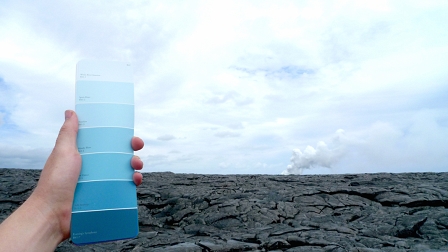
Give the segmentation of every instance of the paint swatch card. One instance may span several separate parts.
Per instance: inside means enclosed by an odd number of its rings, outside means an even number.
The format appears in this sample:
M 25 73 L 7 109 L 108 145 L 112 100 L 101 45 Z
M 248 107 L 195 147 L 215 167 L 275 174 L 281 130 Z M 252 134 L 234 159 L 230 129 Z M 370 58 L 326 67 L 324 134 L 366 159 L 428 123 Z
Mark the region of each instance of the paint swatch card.
M 134 135 L 134 85 L 131 65 L 127 63 L 108 61 L 83 61 L 78 62 L 76 72 L 76 93 L 75 108 L 79 121 L 79 128 L 77 140 L 78 150 L 82 158 L 82 167 L 75 192 L 72 210 L 71 231 L 71 241 L 78 245 L 132 238 L 138 235 L 138 218 L 136 188 L 132 178 L 134 171 L 131 166 L 131 159 L 133 155 L 131 140 Z

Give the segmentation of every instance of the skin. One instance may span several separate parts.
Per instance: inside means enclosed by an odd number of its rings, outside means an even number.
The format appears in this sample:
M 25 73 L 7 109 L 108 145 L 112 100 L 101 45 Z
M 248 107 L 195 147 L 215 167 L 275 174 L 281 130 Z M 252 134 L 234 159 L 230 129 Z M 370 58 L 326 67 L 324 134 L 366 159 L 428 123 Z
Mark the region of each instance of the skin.
M 81 168 L 81 158 L 76 145 L 76 140 L 78 129 L 78 118 L 75 112 L 68 109 L 65 113 L 65 121 L 60 130 L 55 146 L 44 167 L 37 185 L 35 189 L 28 199 L 12 214 L 0 225 L 0 251 L 54 251 L 58 244 L 70 237 L 70 230 L 71 212 L 74 193 Z M 132 148 L 137 151 L 143 148 L 144 144 L 142 139 L 133 136 L 131 143 Z M 135 155 L 131 161 L 131 166 L 136 170 L 142 169 L 144 163 Z M 142 183 L 142 173 L 135 172 L 133 176 L 134 183 L 138 186 Z

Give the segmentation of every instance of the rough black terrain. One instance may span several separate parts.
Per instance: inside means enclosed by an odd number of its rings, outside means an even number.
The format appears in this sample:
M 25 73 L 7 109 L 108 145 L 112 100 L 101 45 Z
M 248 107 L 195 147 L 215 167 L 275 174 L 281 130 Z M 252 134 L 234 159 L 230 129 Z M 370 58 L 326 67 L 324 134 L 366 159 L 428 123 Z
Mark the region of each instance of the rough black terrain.
M 144 182 L 138 189 L 140 233 L 136 239 L 79 247 L 64 241 L 56 251 L 276 251 L 360 251 L 364 252 L 383 251 L 448 251 L 448 173 L 359 174 L 347 175 L 279 176 L 265 175 L 217 175 L 177 174 L 167 173 L 144 173 Z M 0 169 L 0 222 L 4 219 L 28 197 L 37 182 L 40 170 Z

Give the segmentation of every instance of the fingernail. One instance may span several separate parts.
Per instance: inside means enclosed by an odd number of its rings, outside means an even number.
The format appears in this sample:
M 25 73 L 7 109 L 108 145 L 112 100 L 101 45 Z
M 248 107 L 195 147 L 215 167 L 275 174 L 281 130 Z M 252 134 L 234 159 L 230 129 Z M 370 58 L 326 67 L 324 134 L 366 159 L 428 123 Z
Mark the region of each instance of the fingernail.
M 72 115 L 72 111 L 68 110 L 66 110 L 65 113 L 65 120 L 69 119 Z

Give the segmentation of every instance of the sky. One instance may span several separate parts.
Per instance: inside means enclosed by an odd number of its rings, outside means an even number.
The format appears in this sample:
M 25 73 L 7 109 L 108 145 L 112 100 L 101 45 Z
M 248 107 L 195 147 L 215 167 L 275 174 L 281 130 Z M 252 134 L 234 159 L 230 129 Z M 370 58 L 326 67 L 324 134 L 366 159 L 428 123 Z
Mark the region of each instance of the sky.
M 36 1 L 0 0 L 0 167 L 13 168 L 41 169 L 53 147 L 66 110 L 75 108 L 75 64 L 82 59 L 117 60 L 131 62 L 134 68 L 135 96 L 135 134 L 145 140 L 145 148 L 137 153 L 144 162 L 144 172 L 170 171 L 180 173 L 223 174 L 329 174 L 395 172 L 448 172 L 448 1 L 442 1 L 134 1 Z

